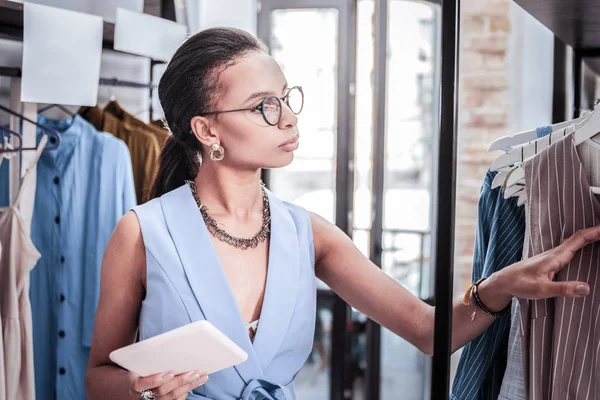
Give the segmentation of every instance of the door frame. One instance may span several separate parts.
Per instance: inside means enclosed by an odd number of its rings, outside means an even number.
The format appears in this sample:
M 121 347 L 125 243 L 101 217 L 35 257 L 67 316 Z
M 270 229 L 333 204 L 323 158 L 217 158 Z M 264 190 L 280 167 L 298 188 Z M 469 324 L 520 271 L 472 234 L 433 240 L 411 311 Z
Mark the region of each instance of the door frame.
M 299 9 L 332 8 L 338 9 L 338 54 L 337 119 L 335 185 L 335 220 L 338 227 L 351 237 L 353 228 L 352 212 L 354 187 L 354 155 L 355 95 L 354 91 L 356 63 L 356 0 L 259 0 L 257 4 L 258 15 L 257 28 L 258 36 L 269 48 L 271 33 L 270 16 L 273 11 L 281 9 Z M 352 397 L 352 379 L 346 355 L 350 353 L 350 342 L 347 327 L 351 319 L 350 308 L 340 297 L 332 293 L 333 301 L 332 343 L 330 365 L 330 400 L 348 399 Z M 263 181 L 269 186 L 269 170 L 263 170 Z
M 375 16 L 374 20 L 375 38 L 374 50 L 373 121 L 372 201 L 372 221 L 369 238 L 370 260 L 381 269 L 382 266 L 384 222 L 385 171 L 387 103 L 387 84 L 389 5 L 393 0 L 373 0 L 375 4 Z M 367 364 L 364 391 L 364 400 L 379 400 L 381 396 L 381 326 L 372 320 L 368 320 L 367 327 L 366 360 Z M 439 148 L 438 143 L 439 119 L 435 118 L 433 128 L 434 136 L 432 140 L 433 146 L 431 155 L 433 162 L 432 166 L 431 199 L 430 213 L 431 220 L 430 243 L 436 243 L 436 207 L 438 196 L 436 183 L 438 171 Z M 441 47 L 440 32 L 441 8 L 435 8 L 434 13 L 435 26 L 434 31 L 436 48 L 434 50 L 434 100 L 432 106 L 432 111 L 435 116 L 440 104 L 440 58 Z M 433 294 L 433 271 L 429 271 L 428 277 L 429 281 L 421 285 L 423 300 L 431 304 L 435 302 Z M 424 396 L 429 397 L 431 366 L 427 362 L 424 373 L 426 379 L 423 389 Z M 424 2 L 441 5 L 441 0 L 424 0 Z M 432 247 L 430 257 L 434 259 L 436 250 Z

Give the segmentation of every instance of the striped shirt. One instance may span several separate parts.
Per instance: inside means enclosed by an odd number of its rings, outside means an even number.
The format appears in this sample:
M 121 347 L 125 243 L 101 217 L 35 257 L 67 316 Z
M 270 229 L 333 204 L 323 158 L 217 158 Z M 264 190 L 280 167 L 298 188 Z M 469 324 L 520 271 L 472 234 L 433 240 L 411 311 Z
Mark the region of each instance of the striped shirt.
M 558 281 L 584 281 L 590 285 L 591 293 L 585 298 L 563 298 L 529 301 L 520 299 L 522 332 L 522 340 L 525 386 L 530 400 L 559 400 L 596 399 L 600 394 L 600 292 L 597 288 L 600 273 L 600 244 L 596 243 L 587 246 L 576 253 L 571 262 L 554 277 Z M 600 216 L 600 203 L 591 190 L 589 181 L 574 143 L 574 138 L 570 135 L 550 147 L 531 160 L 524 163 L 529 215 L 529 233 L 528 256 L 540 254 L 555 247 L 581 229 L 598 225 Z M 594 149 L 596 155 L 600 150 Z
M 478 207 L 478 223 L 475 243 L 472 276 L 474 282 L 521 260 L 524 240 L 525 222 L 524 209 L 518 206 L 514 198 L 505 201 L 499 188 L 492 190 L 491 185 L 496 173 L 488 171 L 481 189 Z M 508 340 L 510 325 L 510 315 L 499 318 L 476 339 L 465 346 L 461 355 L 450 398 L 454 400 L 489 399 L 497 400 L 506 366 Z

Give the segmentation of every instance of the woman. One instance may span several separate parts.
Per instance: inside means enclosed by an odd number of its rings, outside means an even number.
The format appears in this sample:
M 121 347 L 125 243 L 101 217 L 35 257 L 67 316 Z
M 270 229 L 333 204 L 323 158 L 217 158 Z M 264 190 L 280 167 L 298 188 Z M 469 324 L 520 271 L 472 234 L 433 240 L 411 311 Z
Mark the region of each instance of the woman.
M 87 380 L 89 399 L 295 399 L 293 381 L 312 349 L 316 302 L 315 274 L 351 305 L 430 355 L 433 347 L 434 309 L 412 295 L 365 258 L 345 234 L 319 216 L 284 202 L 261 186 L 260 169 L 288 166 L 298 145 L 297 116 L 303 105 L 302 89 L 289 86 L 280 68 L 257 39 L 243 31 L 222 28 L 203 31 L 186 40 L 174 55 L 159 83 L 159 97 L 172 135 L 163 150 L 151 201 L 124 216 L 116 228 L 105 251 L 102 269 L 101 290 Z M 175 376 L 168 372 L 142 379 L 117 367 L 109 361 L 109 352 L 134 342 L 138 328 L 141 340 L 201 319 L 209 320 L 249 354 L 248 362 L 211 375 L 210 379 L 199 370 Z M 600 238 L 600 227 L 581 232 L 546 254 L 512 265 L 478 285 L 479 307 L 495 313 L 507 308 L 513 296 L 532 299 L 559 296 L 585 296 L 590 288 L 583 282 L 553 282 L 551 277 L 569 261 L 576 250 Z M 471 318 L 476 306 L 455 302 L 451 337 L 454 351 L 478 336 L 494 319 L 482 312 Z

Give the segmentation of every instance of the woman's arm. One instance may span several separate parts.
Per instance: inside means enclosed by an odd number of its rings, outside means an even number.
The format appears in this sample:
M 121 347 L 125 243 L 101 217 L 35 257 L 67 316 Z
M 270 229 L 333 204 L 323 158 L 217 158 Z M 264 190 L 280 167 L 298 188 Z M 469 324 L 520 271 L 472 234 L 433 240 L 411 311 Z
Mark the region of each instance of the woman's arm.
M 151 388 L 157 399 L 185 399 L 189 391 L 206 382 L 207 377 L 197 372 L 175 376 L 168 373 L 142 378 L 117 366 L 110 361 L 109 354 L 114 350 L 133 343 L 136 338 L 140 308 L 145 294 L 146 268 L 145 249 L 137 216 L 133 212 L 129 212 L 118 223 L 107 245 L 104 255 L 101 274 L 101 290 L 98 308 L 96 313 L 94 331 L 86 379 L 87 396 L 90 400 L 101 399 L 141 399 L 140 392 Z
M 316 215 L 311 214 L 316 256 L 316 275 L 347 302 L 370 318 L 402 337 L 428 355 L 433 353 L 434 309 L 413 295 L 377 267 L 356 248 L 351 239 L 335 226 Z M 600 239 L 600 226 L 577 233 L 558 247 L 541 255 L 522 261 L 494 274 L 479 286 L 479 294 L 483 303 L 493 311 L 499 311 L 508 305 L 513 297 L 536 299 L 560 296 L 578 296 L 587 294 L 589 288 L 585 283 L 552 281 L 554 274 L 567 265 L 577 250 Z M 460 298 L 453 305 L 452 348 L 454 352 L 477 337 L 493 322 L 494 318 L 480 311 L 477 312 L 475 320 L 471 321 L 474 305 L 465 306 Z
M 112 398 L 126 399 L 131 398 L 140 399 L 139 394 L 135 395 L 130 392 L 131 384 L 128 372 L 114 365 L 109 358 L 110 352 L 134 342 L 136 338 L 139 312 L 144 295 L 145 269 L 145 251 L 139 223 L 134 212 L 128 212 L 118 223 L 107 245 L 104 255 L 101 272 L 100 298 L 95 319 L 94 331 L 86 379 L 87 394 L 89 399 Z

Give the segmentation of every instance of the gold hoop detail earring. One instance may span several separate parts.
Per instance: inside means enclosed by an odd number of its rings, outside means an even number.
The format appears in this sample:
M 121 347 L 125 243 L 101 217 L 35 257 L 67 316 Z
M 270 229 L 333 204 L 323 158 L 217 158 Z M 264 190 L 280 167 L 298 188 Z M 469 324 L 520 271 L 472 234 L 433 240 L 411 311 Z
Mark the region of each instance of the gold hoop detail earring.
M 224 153 L 225 153 L 224 149 L 220 144 L 216 143 L 212 144 L 214 145 L 211 145 L 209 153 L 210 157 L 213 161 L 221 161 L 224 157 Z

